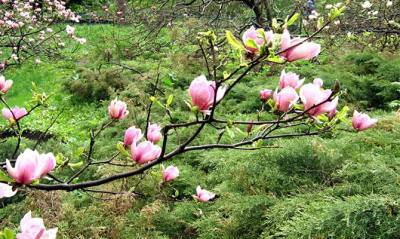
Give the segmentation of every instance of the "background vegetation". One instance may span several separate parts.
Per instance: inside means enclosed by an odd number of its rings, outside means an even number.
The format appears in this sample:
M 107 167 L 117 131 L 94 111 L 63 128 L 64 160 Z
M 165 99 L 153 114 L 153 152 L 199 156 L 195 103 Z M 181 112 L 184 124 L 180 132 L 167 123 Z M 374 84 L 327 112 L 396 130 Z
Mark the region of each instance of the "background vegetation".
M 27 190 L 10 199 L 0 201 L 0 229 L 6 226 L 16 229 L 23 215 L 30 209 L 45 219 L 47 227 L 59 227 L 59 238 L 310 238 L 400 238 L 400 115 L 398 110 L 400 103 L 400 56 L 398 51 L 381 51 L 373 45 L 365 47 L 345 41 L 340 47 L 331 46 L 328 39 L 323 38 L 318 40 L 326 49 L 315 62 L 296 62 L 286 67 L 286 71 L 293 71 L 308 79 L 321 77 L 329 89 L 336 80 L 340 81 L 345 103 L 352 108 L 361 108 L 380 120 L 376 128 L 362 133 L 339 131 L 331 135 L 273 141 L 272 148 L 255 151 L 233 151 L 219 150 L 191 153 L 173 159 L 172 163 L 180 169 L 181 175 L 171 183 L 161 185 L 161 168 L 157 167 L 141 177 L 129 179 L 110 185 L 123 191 L 136 192 L 113 195 L 94 194 L 82 191 L 51 193 Z M 44 131 L 55 116 L 61 112 L 56 124 L 50 130 L 53 137 L 40 146 L 39 150 L 61 153 L 73 162 L 79 162 L 79 149 L 89 144 L 89 130 L 106 121 L 108 101 L 117 96 L 128 101 L 131 113 L 121 125 L 109 128 L 102 135 L 94 156 L 112 155 L 116 142 L 123 140 L 123 130 L 132 125 L 144 126 L 145 120 L 144 109 L 149 100 L 145 94 L 151 90 L 150 80 L 160 77 L 165 95 L 174 94 L 173 119 L 185 118 L 188 111 L 186 104 L 188 86 L 194 77 L 206 71 L 196 41 L 188 40 L 188 35 L 195 39 L 196 34 L 190 26 L 201 20 L 189 17 L 178 21 L 158 34 L 154 43 L 158 50 L 137 52 L 140 47 L 131 39 L 139 35 L 142 29 L 128 25 L 100 24 L 75 24 L 78 35 L 87 37 L 87 44 L 82 46 L 72 42 L 64 51 L 64 58 L 56 60 L 43 58 L 40 64 L 31 62 L 7 71 L 5 76 L 15 82 L 7 96 L 11 105 L 21 105 L 30 99 L 32 82 L 40 89 L 52 95 L 48 107 L 36 112 L 22 124 Z M 281 66 L 274 66 L 254 73 L 238 86 L 222 108 L 221 112 L 235 118 L 260 108 L 258 93 L 260 89 L 276 87 Z M 197 184 L 217 193 L 217 198 L 209 203 L 197 203 L 192 197 Z M 117 168 L 106 171 L 100 169 L 84 174 L 79 180 L 116 172 Z M 85 11 L 96 4 L 89 1 L 82 5 L 77 1 L 70 1 L 76 8 Z M 9 155 L 14 141 L 2 143 L 0 155 Z M 203 134 L 198 140 L 204 143 L 210 135 Z M 341 129 L 350 130 L 349 124 L 342 124 Z M 3 130 L 7 122 L 1 121 Z

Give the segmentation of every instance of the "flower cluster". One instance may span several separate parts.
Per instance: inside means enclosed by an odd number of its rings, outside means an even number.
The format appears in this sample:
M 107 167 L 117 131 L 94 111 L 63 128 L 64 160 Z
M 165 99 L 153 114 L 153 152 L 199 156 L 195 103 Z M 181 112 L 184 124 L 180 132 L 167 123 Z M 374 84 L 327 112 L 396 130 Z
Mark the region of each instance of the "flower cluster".
M 280 40 L 279 46 L 280 48 L 280 56 L 290 62 L 302 59 L 305 60 L 309 60 L 317 56 L 320 52 L 321 48 L 319 44 L 312 42 L 306 41 L 306 39 L 298 38 L 291 38 L 289 31 L 285 29 L 282 34 L 276 34 L 271 31 L 265 32 L 264 29 L 256 29 L 252 27 L 245 31 L 242 37 L 242 39 L 246 52 L 251 55 L 260 54 L 262 51 L 262 49 L 275 47 L 275 42 Z
M 158 158 L 161 153 L 161 149 L 156 143 L 160 140 L 162 136 L 160 130 L 162 129 L 156 124 L 152 124 L 148 126 L 148 131 L 146 136 L 147 140 L 139 141 L 144 137 L 140 129 L 133 126 L 129 128 L 125 131 L 124 139 L 124 143 L 125 147 L 130 147 L 131 156 L 132 160 L 139 164 L 144 164 L 152 161 Z
M 17 0 L 1 0 L 0 5 L 0 45 L 10 48 L 3 52 L 9 52 L 9 55 L 4 55 L 0 50 L 0 70 L 4 69 L 11 63 L 17 63 L 30 57 L 34 51 L 36 56 L 39 46 L 43 49 L 56 49 L 64 44 L 59 33 L 61 32 L 60 27 L 54 24 L 58 21 L 66 21 L 79 22 L 80 17 L 65 6 L 65 1 L 53 0 L 29 0 L 25 1 Z M 87 41 L 83 38 L 79 38 L 74 35 L 69 36 L 81 43 Z M 41 62 L 37 58 L 35 62 Z

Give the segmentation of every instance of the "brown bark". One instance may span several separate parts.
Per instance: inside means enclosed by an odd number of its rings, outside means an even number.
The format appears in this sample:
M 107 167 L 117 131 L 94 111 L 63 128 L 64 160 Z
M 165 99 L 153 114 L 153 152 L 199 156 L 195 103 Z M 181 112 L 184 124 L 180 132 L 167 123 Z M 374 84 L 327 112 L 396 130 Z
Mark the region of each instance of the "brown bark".
M 121 24 L 125 24 L 126 22 L 126 17 L 127 5 L 127 1 L 125 0 L 116 0 L 117 7 L 117 11 L 116 15 L 119 23 Z

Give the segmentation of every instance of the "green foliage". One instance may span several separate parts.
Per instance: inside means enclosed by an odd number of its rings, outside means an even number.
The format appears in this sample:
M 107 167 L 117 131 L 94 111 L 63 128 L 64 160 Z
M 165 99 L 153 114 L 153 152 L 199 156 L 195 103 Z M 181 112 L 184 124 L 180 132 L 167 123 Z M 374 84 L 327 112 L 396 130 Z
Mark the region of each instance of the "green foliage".
M 89 69 L 82 69 L 78 70 L 77 74 L 71 79 L 66 80 L 64 84 L 65 89 L 75 96 L 79 100 L 83 100 L 87 102 L 93 102 L 103 100 L 108 100 L 112 94 L 119 90 L 122 90 L 129 82 L 127 78 L 122 74 L 121 74 L 120 70 L 111 68 L 97 71 Z

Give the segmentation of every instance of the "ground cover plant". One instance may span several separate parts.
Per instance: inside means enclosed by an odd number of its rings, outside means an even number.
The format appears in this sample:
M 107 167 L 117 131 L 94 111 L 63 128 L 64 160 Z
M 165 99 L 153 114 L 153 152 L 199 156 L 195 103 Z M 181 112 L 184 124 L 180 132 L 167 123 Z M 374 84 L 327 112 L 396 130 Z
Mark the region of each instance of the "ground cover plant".
M 34 51 L 33 57 L 21 56 L 11 64 L 6 57 L 0 81 L 3 122 L 1 129 L 0 212 L 1 238 L 396 238 L 400 236 L 398 209 L 399 132 L 400 116 L 398 111 L 399 89 L 399 57 L 397 51 L 380 51 L 379 47 L 361 45 L 355 48 L 353 39 L 337 38 L 346 42 L 336 49 L 331 45 L 331 28 L 346 17 L 346 3 L 328 2 L 318 12 L 319 20 L 313 23 L 314 12 L 310 12 L 309 35 L 294 37 L 304 15 L 289 12 L 286 19 L 271 19 L 270 30 L 253 24 L 235 32 L 236 27 L 201 29 L 196 33 L 187 26 L 205 18 L 191 15 L 192 7 L 188 8 L 189 17 L 179 15 L 144 42 L 138 43 L 132 36 L 155 31 L 149 22 L 140 26 L 131 21 L 129 9 L 143 6 L 132 1 L 104 2 L 100 10 L 96 4 L 80 5 L 79 1 L 67 4 L 80 11 L 89 6 L 109 17 L 112 24 L 72 24 L 64 19 L 53 24 L 62 31 L 54 40 L 55 44 L 63 43 L 56 56 L 45 51 Z M 57 1 L 30 1 L 31 6 L 38 9 L 40 4 L 65 4 Z M 2 1 L 0 6 L 7 12 L 14 1 Z M 5 47 L 3 54 L 12 58 L 13 51 Z M 82 19 L 70 10 L 64 10 L 76 20 Z M 10 36 L 13 40 L 17 31 L 9 31 Z M 249 13 L 247 9 L 240 13 L 247 17 Z

